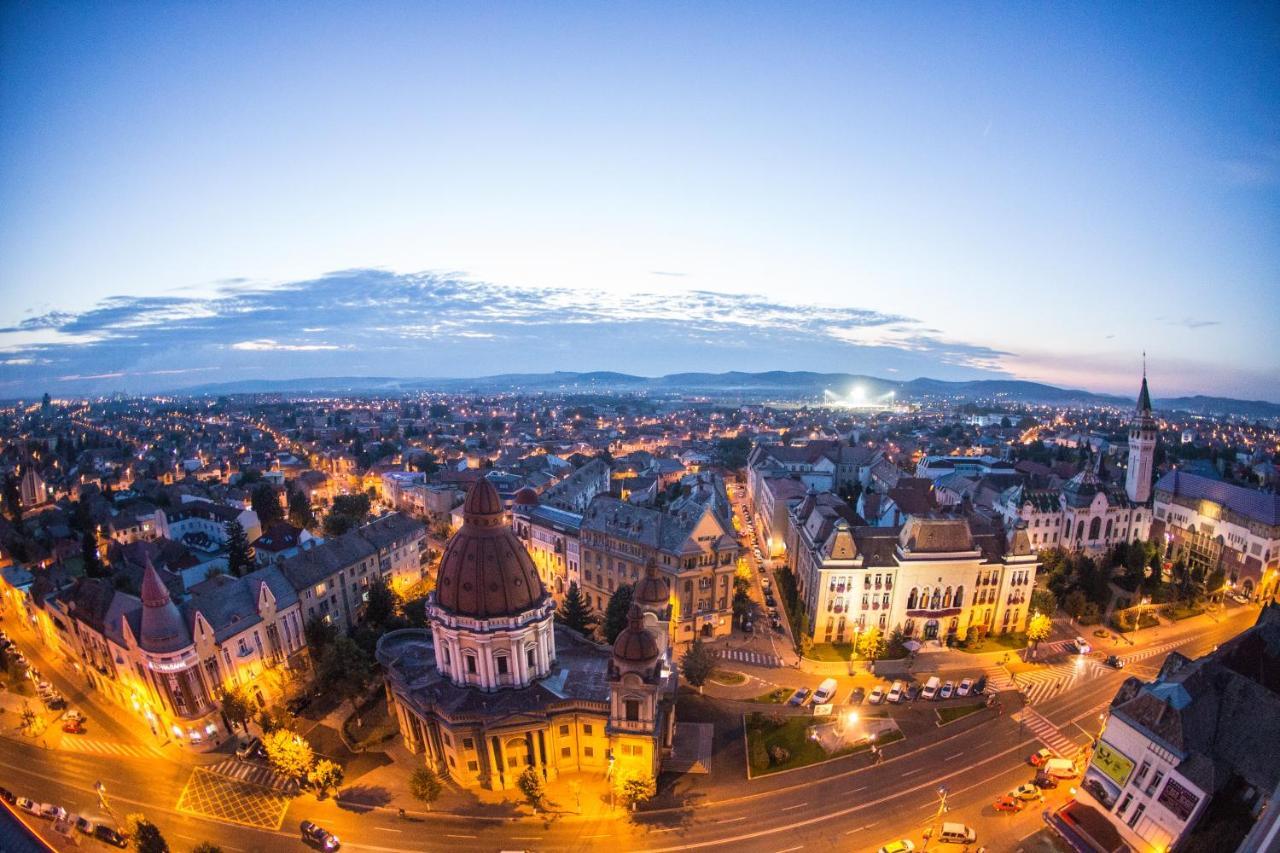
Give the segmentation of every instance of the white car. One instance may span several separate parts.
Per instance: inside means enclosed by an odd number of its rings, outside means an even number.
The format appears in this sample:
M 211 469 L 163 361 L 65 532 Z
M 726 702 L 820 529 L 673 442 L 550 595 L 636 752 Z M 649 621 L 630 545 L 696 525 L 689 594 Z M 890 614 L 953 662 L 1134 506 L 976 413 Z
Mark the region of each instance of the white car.
M 969 695 L 972 689 L 973 683 L 973 679 L 969 678 L 964 678 L 959 684 L 956 691 L 956 695 L 959 697 L 964 697 Z
M 952 681 L 947 681 L 943 685 L 939 694 L 939 698 L 944 700 L 952 697 L 954 689 L 954 685 Z
M 1083 637 L 1077 636 L 1073 641 L 1077 653 L 1083 655 L 1091 653 L 1091 646 Z
M 15 802 L 15 806 L 20 810 L 34 816 L 38 816 L 41 810 L 41 806 L 30 799 L 25 797 L 18 797 Z
M 885 692 L 882 686 L 877 685 L 872 691 L 868 699 L 869 704 L 881 704 L 884 700 Z
M 66 809 L 60 806 L 51 803 L 47 803 L 40 806 L 39 816 L 44 819 L 56 821 L 63 821 L 68 817 L 68 813 Z
M 894 681 L 891 686 L 887 696 L 887 700 L 892 703 L 900 703 L 903 697 L 904 685 L 902 681 Z

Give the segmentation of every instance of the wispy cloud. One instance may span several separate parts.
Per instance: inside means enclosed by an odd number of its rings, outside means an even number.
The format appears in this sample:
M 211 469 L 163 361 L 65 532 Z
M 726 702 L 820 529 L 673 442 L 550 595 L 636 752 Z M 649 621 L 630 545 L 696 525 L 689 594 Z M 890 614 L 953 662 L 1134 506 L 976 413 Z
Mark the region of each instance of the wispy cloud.
M 1003 372 L 998 361 L 1008 353 L 947 338 L 910 317 L 847 306 L 795 304 L 759 295 L 702 291 L 616 294 L 556 288 L 520 288 L 477 281 L 452 273 L 401 274 L 359 268 L 278 286 L 255 285 L 239 279 L 218 284 L 209 296 L 111 297 L 80 313 L 50 311 L 0 330 L 0 349 L 8 358 L 0 375 L 0 391 L 11 394 L 53 380 L 111 387 L 169 387 L 160 377 L 216 369 L 230 377 L 364 371 L 366 375 L 459 376 L 510 369 L 510 352 L 521 352 L 522 369 L 591 369 L 603 366 L 652 374 L 667 369 L 740 369 L 748 357 L 753 369 L 840 364 L 851 369 L 981 373 Z

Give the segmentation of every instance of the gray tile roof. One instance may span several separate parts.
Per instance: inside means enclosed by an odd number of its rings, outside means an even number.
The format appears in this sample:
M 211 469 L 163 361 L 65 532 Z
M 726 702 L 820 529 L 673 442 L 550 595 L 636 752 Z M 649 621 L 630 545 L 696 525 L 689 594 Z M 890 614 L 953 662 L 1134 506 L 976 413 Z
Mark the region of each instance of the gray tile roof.
M 1171 471 L 1160 478 L 1155 485 L 1156 491 L 1197 500 L 1208 500 L 1219 504 L 1253 521 L 1270 526 L 1280 525 L 1280 494 L 1266 493 L 1180 471 Z
M 352 531 L 301 551 L 285 560 L 280 567 L 284 575 L 295 590 L 303 590 L 329 578 L 340 570 L 347 568 L 376 555 L 376 549 L 356 532 Z

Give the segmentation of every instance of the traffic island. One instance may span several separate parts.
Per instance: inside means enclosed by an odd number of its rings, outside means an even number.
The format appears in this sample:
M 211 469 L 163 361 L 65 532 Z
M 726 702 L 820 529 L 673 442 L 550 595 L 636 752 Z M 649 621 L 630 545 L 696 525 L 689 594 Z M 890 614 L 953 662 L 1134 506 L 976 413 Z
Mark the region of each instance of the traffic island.
M 855 713 L 821 716 L 772 714 L 756 712 L 744 715 L 744 728 L 747 750 L 748 778 L 792 770 L 867 751 L 902 739 L 903 735 L 893 720 L 888 718 L 861 718 Z
M 938 725 L 942 726 L 956 721 L 981 710 L 986 706 L 986 702 L 979 702 L 938 708 L 934 711 L 938 718 Z

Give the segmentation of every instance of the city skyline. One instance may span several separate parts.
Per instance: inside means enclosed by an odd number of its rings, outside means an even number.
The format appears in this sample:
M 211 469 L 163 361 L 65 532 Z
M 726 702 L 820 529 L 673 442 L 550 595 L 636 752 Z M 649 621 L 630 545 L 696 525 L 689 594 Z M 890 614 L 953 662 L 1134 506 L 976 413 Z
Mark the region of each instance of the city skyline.
M 649 375 L 686 370 L 835 370 L 901 379 L 1019 378 L 1129 395 L 1145 349 L 1160 395 L 1205 394 L 1280 401 L 1280 371 L 1267 341 L 1280 304 L 1278 97 L 1277 14 L 1264 6 L 1151 10 L 942 10 L 910 21 L 881 8 L 702 9 L 490 11 L 373 6 L 357 21 L 337 7 L 9 8 L 3 12 L 0 166 L 0 396 L 170 390 L 213 380 L 360 374 L 463 377 L 519 370 L 614 370 Z

